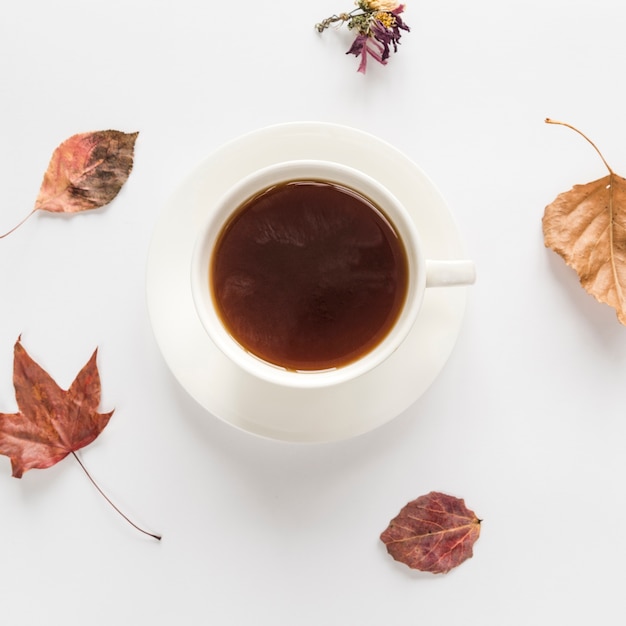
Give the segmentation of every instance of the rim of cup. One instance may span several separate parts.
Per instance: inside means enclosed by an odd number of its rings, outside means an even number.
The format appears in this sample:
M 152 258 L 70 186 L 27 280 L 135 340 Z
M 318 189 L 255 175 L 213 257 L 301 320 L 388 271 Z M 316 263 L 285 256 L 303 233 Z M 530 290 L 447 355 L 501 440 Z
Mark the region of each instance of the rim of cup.
M 413 327 L 422 303 L 426 282 L 426 265 L 417 229 L 407 211 L 393 193 L 371 176 L 349 166 L 330 161 L 306 159 L 281 162 L 256 170 L 238 181 L 218 199 L 214 205 L 208 205 L 197 236 L 192 256 L 191 273 L 191 289 L 196 312 L 210 339 L 231 361 L 250 374 L 267 382 L 286 387 L 309 389 L 325 387 L 349 381 L 370 371 L 379 365 L 398 349 Z M 373 202 L 390 222 L 404 246 L 408 268 L 406 297 L 395 323 L 379 344 L 353 362 L 326 370 L 291 370 L 265 361 L 250 352 L 233 338 L 223 324 L 215 308 L 210 286 L 210 269 L 214 246 L 229 219 L 245 201 L 271 186 L 295 180 L 319 180 L 338 184 L 353 189 Z

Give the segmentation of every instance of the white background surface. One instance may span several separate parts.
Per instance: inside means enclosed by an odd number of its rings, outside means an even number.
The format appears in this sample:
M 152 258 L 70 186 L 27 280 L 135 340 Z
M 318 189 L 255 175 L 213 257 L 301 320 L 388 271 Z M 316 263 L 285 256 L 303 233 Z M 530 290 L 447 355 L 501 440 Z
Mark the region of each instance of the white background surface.
M 8 230 L 31 209 L 53 148 L 73 133 L 110 128 L 139 133 L 132 176 L 116 200 L 103 210 L 73 217 L 37 215 L 0 244 L 0 411 L 14 412 L 12 347 L 20 332 L 26 348 L 65 389 L 98 345 L 104 410 L 116 409 L 108 428 L 80 456 L 107 493 L 138 523 L 164 535 L 161 544 L 143 537 L 112 512 L 70 457 L 53 468 L 12 479 L 8 458 L 0 459 L 0 612 L 4 624 L 149 624 L 398 625 L 406 623 L 500 625 L 589 623 L 618 624 L 623 620 L 624 517 L 626 332 L 612 310 L 583 292 L 572 270 L 543 246 L 541 223 L 544 207 L 560 192 L 606 174 L 601 161 L 581 138 L 565 128 L 544 125 L 546 116 L 571 122 L 593 138 L 617 173 L 626 172 L 626 94 L 620 72 L 626 55 L 625 6 L 616 0 L 568 0 L 410 2 L 404 16 L 412 30 L 386 68 L 370 63 L 366 77 L 356 73 L 358 60 L 344 55 L 352 36 L 343 29 L 318 35 L 312 26 L 323 17 L 351 8 L 351 1 L 235 3 L 219 6 L 193 0 L 23 1 L 5 5 L 0 23 L 0 168 L 2 184 L 0 231 Z M 157 348 L 147 317 L 143 279 L 151 232 L 166 198 L 197 163 L 226 141 L 268 124 L 302 120 L 331 121 L 371 132 L 405 152 L 433 178 L 451 207 L 478 270 L 458 344 L 438 381 L 408 411 L 377 431 L 337 444 L 305 446 L 263 441 L 232 429 L 199 408 L 175 382 Z M 484 521 L 474 557 L 444 577 L 415 573 L 390 559 L 377 536 L 407 501 L 434 489 L 460 496 Z

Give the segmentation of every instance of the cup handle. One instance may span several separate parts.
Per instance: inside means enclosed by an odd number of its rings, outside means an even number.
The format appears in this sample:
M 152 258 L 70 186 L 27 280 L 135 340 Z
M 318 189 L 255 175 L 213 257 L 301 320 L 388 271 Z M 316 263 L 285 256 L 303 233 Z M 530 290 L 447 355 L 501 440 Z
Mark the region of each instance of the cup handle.
M 476 279 L 476 273 L 474 261 L 469 260 L 426 260 L 426 287 L 440 287 L 451 286 L 470 285 L 474 283 Z

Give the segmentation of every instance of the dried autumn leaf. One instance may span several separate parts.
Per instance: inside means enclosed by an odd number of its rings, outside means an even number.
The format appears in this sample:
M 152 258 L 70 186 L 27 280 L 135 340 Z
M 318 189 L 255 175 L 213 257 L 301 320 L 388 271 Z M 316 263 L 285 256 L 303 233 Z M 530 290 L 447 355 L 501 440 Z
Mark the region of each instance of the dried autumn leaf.
M 11 233 L 36 211 L 40 210 L 56 213 L 76 213 L 104 206 L 114 199 L 128 178 L 133 166 L 134 147 L 138 133 L 125 133 L 115 130 L 105 130 L 74 135 L 60 144 L 53 153 L 42 183 L 34 208 L 26 218 L 10 231 L 0 236 L 1 238 Z
M 431 492 L 407 504 L 392 521 L 380 537 L 392 557 L 414 569 L 434 573 L 445 573 L 472 556 L 474 544 L 480 533 L 480 521 L 473 512 L 466 507 L 462 499 L 437 492 Z
M 108 130 L 74 135 L 58 146 L 54 152 L 42 183 L 35 205 L 35 209 L 57 212 L 74 213 L 103 206 L 113 200 L 129 177 L 133 164 L 134 146 L 138 133 L 127 134 L 116 130 Z
M 97 411 L 101 393 L 100 380 L 96 362 L 97 349 L 67 391 L 62 390 L 56 383 L 27 353 L 18 338 L 14 348 L 14 370 L 13 379 L 19 412 L 12 414 L 0 413 L 0 453 L 11 458 L 13 476 L 19 478 L 28 470 L 34 468 L 48 468 L 75 451 L 94 441 L 107 424 L 113 412 L 102 414 Z
M 607 176 L 589 183 L 575 186 L 570 190 L 559 195 L 545 210 L 542 222 L 545 245 L 560 255 L 577 273 L 583 288 L 600 302 L 608 304 L 616 310 L 618 319 L 622 324 L 626 324 L 626 179 L 614 173 L 596 146 L 582 133 L 568 124 L 547 119 L 547 123 L 564 125 L 578 133 L 590 143 L 599 155 L 609 172 Z
M 139 528 L 122 513 L 100 489 L 77 456 L 76 451 L 93 442 L 107 425 L 113 412 L 98 413 L 101 396 L 101 384 L 96 361 L 97 349 L 78 374 L 68 390 L 61 389 L 48 373 L 29 356 L 18 337 L 14 347 L 14 367 L 13 380 L 18 408 L 18 413 L 0 413 L 0 454 L 10 457 L 13 477 L 21 478 L 25 471 L 35 468 L 44 469 L 54 465 L 71 452 L 96 488 L 116 511 L 138 530 L 155 538 L 161 538 Z

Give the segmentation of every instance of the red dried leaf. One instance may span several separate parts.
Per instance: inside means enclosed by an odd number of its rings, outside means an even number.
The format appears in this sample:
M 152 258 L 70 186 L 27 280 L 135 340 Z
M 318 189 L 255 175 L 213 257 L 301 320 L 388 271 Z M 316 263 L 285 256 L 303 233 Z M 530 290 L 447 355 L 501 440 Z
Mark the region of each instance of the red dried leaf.
M 380 538 L 385 544 L 390 555 L 396 560 L 404 563 L 412 568 L 433 573 L 446 573 L 473 555 L 472 548 L 480 533 L 480 521 L 473 512 L 466 507 L 462 499 L 436 492 L 432 492 L 407 504 L 391 522 Z
M 14 347 L 14 372 L 13 379 L 19 412 L 14 414 L 0 413 L 0 453 L 10 457 L 14 477 L 21 478 L 24 472 L 33 468 L 45 469 L 55 464 L 71 453 L 94 486 L 106 500 L 128 523 L 141 532 L 158 540 L 162 537 L 144 530 L 128 518 L 101 489 L 88 472 L 76 452 L 96 439 L 108 423 L 113 411 L 103 414 L 96 411 L 100 403 L 101 391 L 100 378 L 96 363 L 97 349 L 78 374 L 68 390 L 64 391 L 56 383 L 26 352 L 18 339 Z
M 134 148 L 138 133 L 127 134 L 116 130 L 107 130 L 74 135 L 59 145 L 54 152 L 43 180 L 35 205 L 35 209 L 56 212 L 74 213 L 103 206 L 112 201 L 128 178 L 132 169 Z
M 0 413 L 0 453 L 10 457 L 14 477 L 20 478 L 26 470 L 34 468 L 47 468 L 95 440 L 107 424 L 113 412 L 102 414 L 97 412 L 101 394 L 100 380 L 96 362 L 97 349 L 67 391 L 62 390 L 56 383 L 27 353 L 18 339 L 14 347 L 14 370 L 13 379 L 19 412 L 14 414 Z

